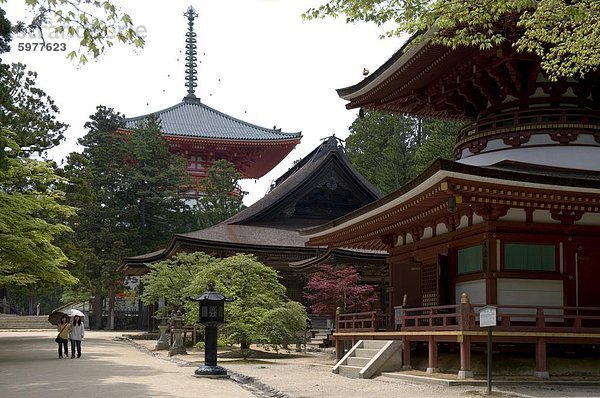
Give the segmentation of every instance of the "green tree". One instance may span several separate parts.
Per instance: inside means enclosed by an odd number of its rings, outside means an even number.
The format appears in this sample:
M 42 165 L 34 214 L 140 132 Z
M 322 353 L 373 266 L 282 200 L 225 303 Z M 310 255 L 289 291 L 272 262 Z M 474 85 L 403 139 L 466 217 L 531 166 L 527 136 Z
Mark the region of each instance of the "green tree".
M 238 183 L 242 176 L 233 164 L 223 159 L 214 162 L 208 170 L 207 175 L 201 182 L 203 194 L 199 202 L 199 212 L 198 219 L 202 220 L 202 229 L 216 224 L 238 213 L 243 207 L 243 192 Z
M 35 74 L 25 71 L 23 66 L 11 67 L 0 62 L 0 286 L 24 286 L 38 284 L 71 284 L 77 281 L 66 268 L 69 261 L 65 254 L 55 243 L 56 239 L 70 229 L 59 221 L 74 214 L 74 209 L 64 204 L 64 194 L 58 187 L 61 181 L 54 171 L 52 163 L 28 158 L 33 151 L 41 154 L 61 140 L 64 126 L 56 121 L 57 110 L 52 101 L 43 91 L 35 86 Z M 11 25 L 0 9 L 0 54 L 8 50 L 11 36 Z
M 183 201 L 177 190 L 189 181 L 182 159 L 169 153 L 166 141 L 162 137 L 156 120 L 150 119 L 140 125 L 128 135 L 122 135 L 115 132 L 122 122 L 122 115 L 110 108 L 99 106 L 86 125 L 89 131 L 79 142 L 84 148 L 83 153 L 71 153 L 62 172 L 72 182 L 67 189 L 69 202 L 79 208 L 78 217 L 72 222 L 76 237 L 75 244 L 70 246 L 75 260 L 81 264 L 78 268 L 85 280 L 79 288 L 83 290 L 89 289 L 94 296 L 96 308 L 101 308 L 104 296 L 109 299 L 109 314 L 113 309 L 118 280 L 121 276 L 117 272 L 118 260 L 123 257 L 155 250 L 157 245 L 166 241 L 177 227 L 178 220 L 185 217 Z M 96 325 L 101 325 L 100 311 L 95 311 Z M 110 320 L 107 327 L 112 328 Z
M 415 130 L 416 122 L 414 118 L 371 110 L 362 110 L 360 115 L 353 123 L 350 128 L 350 134 L 346 140 L 346 151 L 352 163 L 361 174 L 385 193 L 389 193 L 400 186 L 408 180 L 408 173 L 410 158 L 415 146 Z
M 389 193 L 397 189 L 422 172 L 437 158 L 454 159 L 453 150 L 456 133 L 464 124 L 460 122 L 431 119 L 420 119 L 372 110 L 361 110 L 360 114 L 350 127 L 350 134 L 346 141 L 346 150 L 353 165 L 370 181 L 385 193 Z
M 253 255 L 239 254 L 215 262 L 203 272 L 198 274 L 187 291 L 192 295 L 198 295 L 205 291 L 209 281 L 214 281 L 216 289 L 228 297 L 236 297 L 235 301 L 226 305 L 226 312 L 227 322 L 222 329 L 229 342 L 240 344 L 242 350 L 247 350 L 252 342 L 260 341 L 262 322 L 268 311 L 283 306 L 286 301 L 285 287 L 279 283 L 279 277 L 276 271 L 257 261 Z M 192 312 L 197 314 L 197 310 Z
M 464 122 L 428 119 L 423 121 L 424 139 L 423 144 L 415 149 L 408 172 L 409 179 L 415 178 L 432 164 L 436 159 L 441 158 L 449 160 L 454 160 L 454 146 L 456 142 L 456 133 L 465 125 Z
M 135 128 L 132 134 L 125 138 L 124 148 L 126 159 L 123 163 L 123 189 L 118 192 L 118 199 L 122 204 L 123 218 L 129 226 L 128 247 L 136 253 L 142 253 L 154 250 L 170 238 L 173 233 L 182 232 L 181 221 L 191 215 L 180 192 L 190 186 L 192 181 L 186 170 L 186 160 L 180 156 L 169 152 L 167 140 L 162 136 L 159 122 L 156 118 L 150 117 Z
M 110 1 L 104 0 L 24 0 L 25 5 L 32 13 L 32 19 L 27 22 L 17 22 L 10 27 L 10 31 L 24 31 L 37 32 L 43 39 L 44 25 L 52 26 L 52 35 L 60 37 L 78 39 L 79 48 L 68 53 L 68 58 L 77 60 L 81 63 L 86 63 L 89 57 L 96 58 L 114 45 L 115 41 L 141 48 L 145 45 L 144 38 L 137 32 L 129 15 L 121 10 Z M 7 27 L 0 25 L 0 32 Z M 0 0 L 0 4 L 6 3 L 6 0 Z
M 510 40 L 519 52 L 536 54 L 542 59 L 542 67 L 552 79 L 587 73 L 596 69 L 600 63 L 600 3 L 596 0 L 474 0 L 466 1 L 444 0 L 423 1 L 403 0 L 329 0 L 324 4 L 307 10 L 304 17 L 309 19 L 344 15 L 347 22 L 364 21 L 387 27 L 391 24 L 392 29 L 386 32 L 387 37 L 429 30 L 428 39 L 453 48 L 465 45 L 488 49 Z M 435 25 L 438 29 L 430 30 Z
M 142 301 L 147 305 L 151 305 L 157 302 L 163 297 L 165 300 L 165 306 L 161 310 L 160 315 L 165 315 L 184 306 L 188 301 L 186 298 L 187 290 L 192 280 L 200 273 L 204 272 L 211 267 L 214 262 L 218 262 L 218 260 L 202 252 L 196 252 L 192 253 L 179 253 L 171 259 L 148 265 L 150 272 L 143 276 L 141 280 L 144 286 L 144 290 L 141 296 Z
M 74 215 L 74 209 L 62 203 L 64 193 L 56 188 L 59 179 L 49 162 L 33 160 L 19 155 L 19 147 L 12 138 L 13 134 L 8 130 L 0 126 L 0 148 L 3 154 L 0 164 L 0 285 L 30 285 L 43 282 L 63 285 L 75 283 L 76 279 L 66 269 L 69 260 L 60 248 L 53 243 L 59 235 L 69 232 L 69 228 L 57 220 Z
M 276 349 L 280 347 L 286 349 L 292 344 L 301 344 L 303 339 L 299 332 L 306 328 L 307 313 L 303 305 L 294 301 L 288 301 L 284 306 L 272 309 L 267 312 L 262 320 L 261 331 L 263 341 L 268 344 L 275 347 Z

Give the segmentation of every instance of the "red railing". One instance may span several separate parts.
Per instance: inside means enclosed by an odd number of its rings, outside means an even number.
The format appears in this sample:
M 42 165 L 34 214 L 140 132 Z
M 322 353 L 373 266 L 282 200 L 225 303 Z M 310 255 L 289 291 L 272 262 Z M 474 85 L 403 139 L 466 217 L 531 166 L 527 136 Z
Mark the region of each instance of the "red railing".
M 600 307 L 567 307 L 545 306 L 497 305 L 497 325 L 494 330 L 502 331 L 543 332 L 600 333 Z M 403 308 L 401 312 L 400 331 L 449 331 L 453 330 L 470 331 L 480 330 L 478 312 L 484 306 L 467 303 L 454 305 L 410 308 Z M 337 316 L 337 332 L 360 332 L 392 329 L 393 319 L 391 315 L 374 312 L 364 312 L 351 314 L 341 314 Z

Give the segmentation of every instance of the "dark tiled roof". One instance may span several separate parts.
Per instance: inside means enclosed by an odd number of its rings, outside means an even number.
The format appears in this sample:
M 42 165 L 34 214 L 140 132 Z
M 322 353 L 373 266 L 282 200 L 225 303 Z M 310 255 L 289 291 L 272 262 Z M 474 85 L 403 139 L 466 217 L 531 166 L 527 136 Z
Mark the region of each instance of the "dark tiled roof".
M 304 158 L 294 167 L 277 180 L 277 185 L 265 196 L 251 206 L 243 210 L 224 222 L 230 224 L 238 224 L 251 222 L 272 209 L 277 204 L 293 196 L 298 191 L 312 180 L 315 175 L 325 168 L 327 162 L 335 161 L 346 170 L 348 177 L 356 181 L 356 188 L 364 191 L 371 201 L 381 198 L 383 194 L 353 167 L 341 146 L 337 145 L 336 137 L 330 138 Z M 298 228 L 308 227 L 305 225 L 297 225 Z
M 284 133 L 279 129 L 268 129 L 232 117 L 201 103 L 199 99 L 184 99 L 184 101 L 165 109 L 150 114 L 124 119 L 124 128 L 133 129 L 146 118 L 153 115 L 159 119 L 163 131 L 165 135 L 214 139 L 245 140 L 255 141 L 299 139 L 302 133 Z
M 206 229 L 183 234 L 179 234 L 176 236 L 202 240 L 214 241 L 222 243 L 228 243 L 248 245 L 261 245 L 274 246 L 297 247 L 304 248 L 307 239 L 294 230 L 279 229 L 265 226 L 245 225 L 234 225 L 222 223 Z

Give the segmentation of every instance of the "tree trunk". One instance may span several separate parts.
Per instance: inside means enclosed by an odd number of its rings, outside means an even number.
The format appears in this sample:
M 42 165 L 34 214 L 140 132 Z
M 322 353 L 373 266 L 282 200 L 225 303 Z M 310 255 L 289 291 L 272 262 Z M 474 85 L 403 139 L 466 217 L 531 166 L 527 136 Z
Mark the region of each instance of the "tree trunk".
M 94 296 L 94 323 L 95 329 L 100 330 L 102 329 L 102 323 L 103 299 L 100 288 L 97 288 L 95 293 Z
M 107 321 L 106 330 L 114 330 L 114 319 L 115 297 L 115 287 L 113 282 L 110 286 L 109 290 L 108 303 L 108 317 Z

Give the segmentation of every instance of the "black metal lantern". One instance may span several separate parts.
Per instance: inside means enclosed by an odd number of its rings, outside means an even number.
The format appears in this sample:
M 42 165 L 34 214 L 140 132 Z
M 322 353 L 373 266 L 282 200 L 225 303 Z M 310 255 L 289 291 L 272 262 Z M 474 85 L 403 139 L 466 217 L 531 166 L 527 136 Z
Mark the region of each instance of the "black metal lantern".
M 196 299 L 199 303 L 199 322 L 206 326 L 207 325 L 219 325 L 224 323 L 224 304 L 226 300 L 225 296 L 218 292 L 213 290 L 210 290 L 205 292 Z
M 235 300 L 235 298 L 228 298 L 219 292 L 215 291 L 213 283 L 209 283 L 208 290 L 195 298 L 189 297 L 190 300 L 198 301 L 199 305 L 199 322 L 205 326 L 205 363 L 195 371 L 195 376 L 206 377 L 228 377 L 226 369 L 217 365 L 217 338 L 218 326 L 224 323 L 224 304 Z

